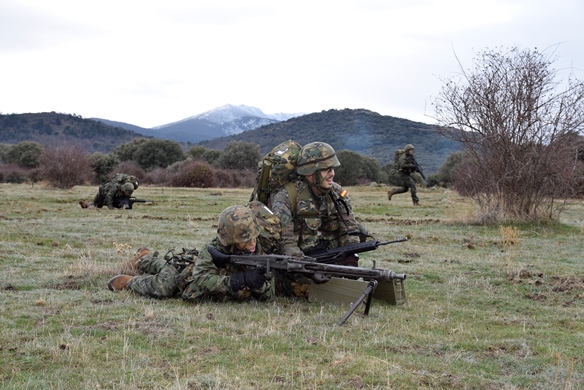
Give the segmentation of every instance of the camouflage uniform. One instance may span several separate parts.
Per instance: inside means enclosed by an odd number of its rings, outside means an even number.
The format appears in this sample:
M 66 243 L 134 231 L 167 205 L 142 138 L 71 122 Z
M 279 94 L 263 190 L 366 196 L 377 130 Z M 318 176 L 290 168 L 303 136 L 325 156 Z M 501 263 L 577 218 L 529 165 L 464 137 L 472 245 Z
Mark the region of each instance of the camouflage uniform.
M 350 198 L 339 184 L 333 182 L 332 189 L 321 195 L 316 195 L 306 177 L 317 173 L 321 170 L 340 165 L 334 151 L 330 145 L 318 142 L 306 145 L 300 153 L 297 171 L 303 177 L 290 183 L 271 193 L 268 206 L 272 211 L 280 217 L 283 225 L 282 240 L 282 254 L 301 257 L 305 251 L 316 248 L 332 248 L 360 242 L 358 235 L 349 235 L 359 233 L 360 229 L 352 209 Z M 355 260 L 351 265 L 357 265 Z
M 393 195 L 404 193 L 410 190 L 412 200 L 414 205 L 419 205 L 419 199 L 417 196 L 417 190 L 415 180 L 410 175 L 417 170 L 418 165 L 413 154 L 414 146 L 409 144 L 404 148 L 405 152 L 398 159 L 397 168 L 401 175 L 402 181 L 402 186 L 393 188 L 388 193 L 390 201 Z M 411 153 L 407 152 L 412 149 Z
M 187 302 L 196 302 L 206 298 L 222 301 L 231 300 L 241 301 L 253 298 L 260 300 L 270 300 L 274 295 L 307 297 L 310 280 L 303 275 L 272 270 L 273 278 L 266 281 L 261 288 L 233 290 L 230 278 L 232 274 L 249 271 L 248 267 L 229 264 L 222 266 L 215 264 L 206 246 L 200 252 L 193 250 L 184 250 L 180 253 L 169 251 L 163 258 L 159 258 L 157 252 L 147 255 L 140 260 L 138 268 L 142 274 L 129 279 L 127 288 L 139 294 L 156 298 L 180 297 Z M 231 243 L 235 241 L 244 242 L 257 237 L 255 254 L 267 254 L 280 252 L 281 221 L 266 206 L 259 202 L 250 202 L 247 208 L 252 214 L 243 212 L 244 206 L 232 206 L 222 212 L 218 226 L 218 235 L 209 245 L 224 253 L 242 253 Z M 236 225 L 237 229 L 227 229 L 226 227 Z M 226 216 L 233 219 L 226 222 Z M 237 235 L 237 239 L 232 238 Z
M 111 181 L 100 185 L 98 192 L 92 203 L 93 207 L 101 208 L 105 205 L 109 208 L 122 208 L 123 204 L 119 201 L 122 199 L 126 199 L 132 196 L 133 191 L 139 187 L 139 179 L 135 176 L 122 173 L 117 173 Z
M 230 275 L 237 272 L 247 271 L 246 267 L 238 267 L 228 263 L 225 268 L 217 268 L 206 246 L 200 252 L 192 251 L 184 251 L 178 254 L 170 252 L 163 258 L 159 258 L 157 252 L 145 256 L 138 265 L 141 274 L 132 278 L 127 287 L 135 293 L 156 298 L 165 298 L 180 297 L 187 302 L 197 302 L 208 298 L 213 300 L 224 301 L 234 300 L 243 301 L 252 298 L 260 300 L 269 300 L 274 296 L 273 281 L 267 281 L 260 289 L 253 289 L 233 291 L 230 285 Z M 225 253 L 234 253 L 222 246 L 216 238 L 208 244 Z M 257 247 L 256 253 L 262 254 L 261 248 Z M 191 255 L 191 264 L 187 259 Z

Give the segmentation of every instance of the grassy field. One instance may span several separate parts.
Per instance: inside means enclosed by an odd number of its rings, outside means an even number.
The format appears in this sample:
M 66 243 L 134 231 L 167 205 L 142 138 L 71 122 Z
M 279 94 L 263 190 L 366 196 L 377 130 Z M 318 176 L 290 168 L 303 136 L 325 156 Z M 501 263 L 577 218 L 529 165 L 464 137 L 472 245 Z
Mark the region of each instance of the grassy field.
M 383 188 L 349 187 L 357 217 L 378 240 L 408 236 L 409 242 L 388 245 L 361 255 L 361 267 L 373 265 L 406 274 L 407 305 L 395 306 L 374 300 L 368 317 L 359 310 L 342 326 L 334 325 L 349 307 L 280 298 L 270 303 L 187 304 L 178 299 L 153 300 L 126 292 L 112 293 L 105 284 L 141 245 L 162 252 L 172 248 L 200 247 L 214 236 L 217 216 L 227 206 L 246 203 L 251 190 L 195 189 L 140 187 L 134 195 L 155 201 L 151 204 L 136 204 L 133 210 L 80 209 L 79 199 L 92 199 L 98 187 L 76 187 L 71 190 L 55 190 L 41 186 L 0 184 L 0 381 L 2 389 L 431 389 L 584 389 L 584 242 L 584 203 L 575 203 L 557 226 L 482 226 L 470 224 L 474 206 L 453 192 L 421 190 L 421 207 L 414 208 L 408 195 L 398 195 L 389 203 Z

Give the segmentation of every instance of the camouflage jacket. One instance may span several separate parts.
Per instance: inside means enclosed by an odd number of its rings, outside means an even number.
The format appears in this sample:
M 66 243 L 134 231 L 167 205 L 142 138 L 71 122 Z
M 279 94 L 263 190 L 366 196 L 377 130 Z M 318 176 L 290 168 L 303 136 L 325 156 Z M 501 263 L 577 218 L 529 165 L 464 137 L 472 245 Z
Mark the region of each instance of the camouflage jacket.
M 222 301 L 235 300 L 242 301 L 254 298 L 261 300 L 272 299 L 274 292 L 271 281 L 267 281 L 262 288 L 253 290 L 241 290 L 237 292 L 233 292 L 230 286 L 230 275 L 234 273 L 246 271 L 246 267 L 236 266 L 228 263 L 225 268 L 219 268 L 215 265 L 206 245 L 200 252 L 195 262 L 183 270 L 178 278 L 178 283 L 183 301 L 195 302 L 207 298 Z M 225 253 L 231 253 L 230 249 L 222 247 L 216 238 L 208 244 Z M 264 253 L 258 241 L 256 248 L 256 254 L 262 254 Z
M 398 171 L 404 174 L 408 175 L 414 172 L 418 169 L 418 163 L 417 163 L 413 154 L 411 155 L 406 152 L 402 154 L 399 158 L 398 163 Z
M 297 180 L 280 188 L 272 193 L 269 200 L 269 207 L 280 219 L 283 225 L 282 238 L 282 255 L 302 256 L 304 251 L 310 250 L 318 245 L 323 245 L 327 248 L 347 245 L 360 242 L 358 236 L 346 234 L 358 232 L 359 228 L 354 215 L 350 199 L 339 184 L 333 182 L 333 187 L 329 195 L 318 196 L 313 193 L 305 180 Z M 290 191 L 298 193 L 291 196 Z M 291 203 L 296 199 L 295 205 Z
M 120 208 L 119 200 L 122 198 L 127 198 L 128 196 L 123 192 L 121 188 L 121 184 L 117 182 L 112 181 L 103 184 L 99 186 L 98 192 L 93 201 L 94 206 L 100 208 L 106 206 L 109 208 Z

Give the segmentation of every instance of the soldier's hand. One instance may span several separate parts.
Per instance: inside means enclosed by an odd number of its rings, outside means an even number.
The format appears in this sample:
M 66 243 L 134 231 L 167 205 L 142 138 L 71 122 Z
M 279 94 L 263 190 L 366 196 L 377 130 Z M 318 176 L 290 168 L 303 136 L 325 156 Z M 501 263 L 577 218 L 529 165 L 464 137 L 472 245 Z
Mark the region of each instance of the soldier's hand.
M 235 292 L 241 290 L 246 287 L 253 289 L 258 289 L 263 286 L 267 279 L 263 270 L 257 268 L 252 270 L 244 272 L 235 273 L 230 276 L 230 285 L 231 289 Z
M 225 254 L 221 252 L 214 247 L 212 246 L 208 246 L 208 251 L 212 258 L 214 264 L 219 268 L 225 268 L 227 264 L 231 262 L 231 256 L 227 254 Z

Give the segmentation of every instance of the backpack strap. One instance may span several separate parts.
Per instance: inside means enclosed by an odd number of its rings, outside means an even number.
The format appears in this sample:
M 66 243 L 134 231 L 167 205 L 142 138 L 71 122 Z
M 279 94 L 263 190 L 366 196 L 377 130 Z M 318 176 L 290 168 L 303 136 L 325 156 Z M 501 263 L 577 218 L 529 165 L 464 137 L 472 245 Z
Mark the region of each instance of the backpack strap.
M 293 216 L 294 214 L 297 206 L 298 196 L 298 192 L 296 188 L 295 184 L 293 181 L 285 184 L 284 187 L 287 190 L 290 197 L 291 204 L 291 208 L 290 210 Z

